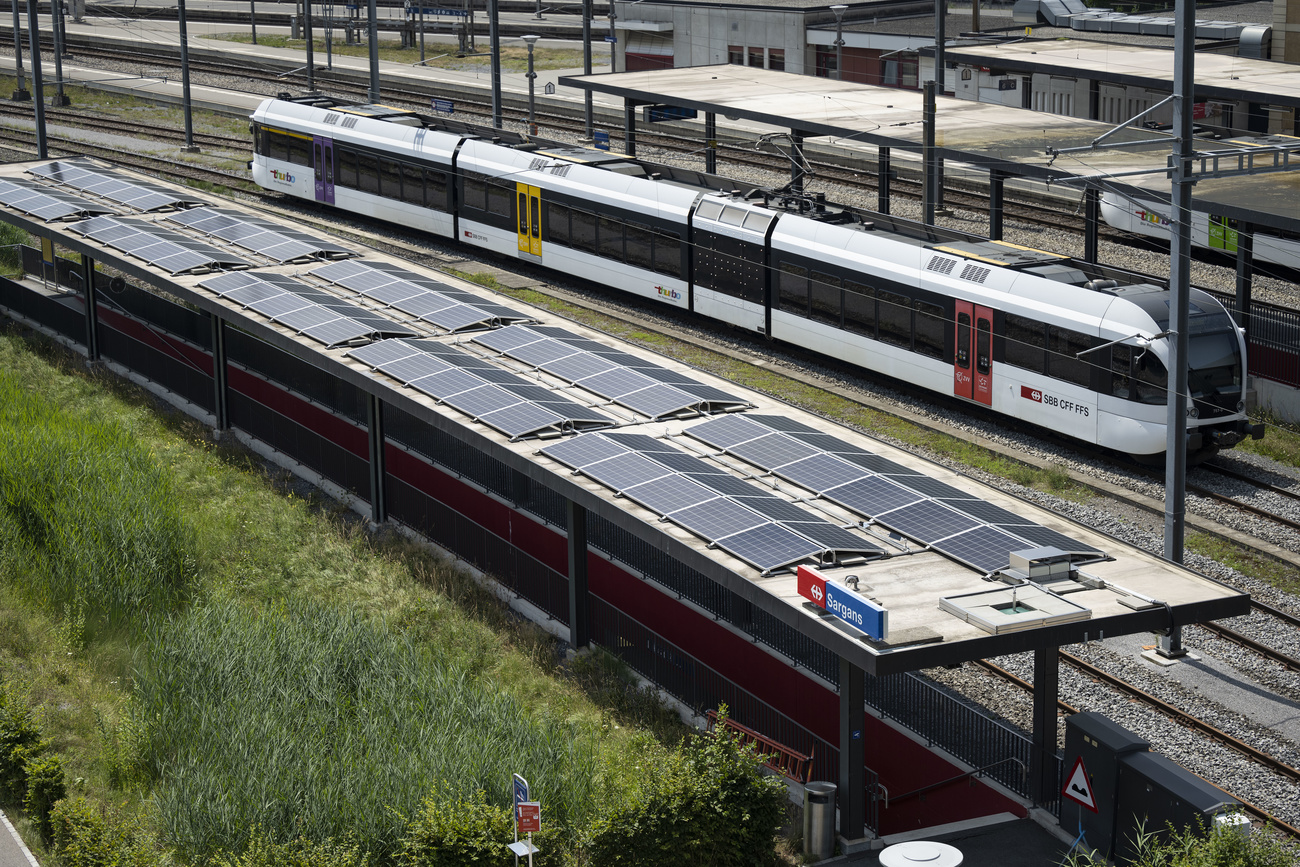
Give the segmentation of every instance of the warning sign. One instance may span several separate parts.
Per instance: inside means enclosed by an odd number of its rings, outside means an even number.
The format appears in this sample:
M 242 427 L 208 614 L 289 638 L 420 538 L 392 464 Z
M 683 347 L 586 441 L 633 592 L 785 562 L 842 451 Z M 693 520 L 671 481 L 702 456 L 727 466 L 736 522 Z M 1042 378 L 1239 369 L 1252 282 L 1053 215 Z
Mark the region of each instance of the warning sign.
M 1094 812 L 1098 812 L 1090 781 L 1081 755 L 1077 761 L 1062 791 L 1063 796 L 1070 799 Z

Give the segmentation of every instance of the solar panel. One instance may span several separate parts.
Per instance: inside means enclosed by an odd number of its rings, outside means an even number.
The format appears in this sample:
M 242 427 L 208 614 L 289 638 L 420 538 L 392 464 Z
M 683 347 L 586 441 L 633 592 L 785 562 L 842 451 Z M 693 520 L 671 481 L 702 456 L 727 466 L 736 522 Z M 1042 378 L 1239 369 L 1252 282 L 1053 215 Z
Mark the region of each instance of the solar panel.
M 755 414 L 747 417 L 760 424 L 776 431 L 794 434 L 820 434 L 816 428 L 795 419 L 784 416 L 766 415 Z
M 720 417 L 691 427 L 686 433 L 707 444 L 720 449 L 728 449 L 738 444 L 764 436 L 771 432 L 766 427 L 744 416 L 733 414 Z
M 968 531 L 980 525 L 974 518 L 958 513 L 932 500 L 921 500 L 915 503 L 901 507 L 879 516 L 877 520 L 897 531 L 927 544 Z
M 160 186 L 135 180 L 109 169 L 103 168 L 84 158 L 55 161 L 26 169 L 28 173 L 46 178 L 144 212 L 172 208 L 200 206 L 208 203 Z
M 351 357 L 375 367 L 417 354 L 420 351 L 401 340 L 392 339 L 381 341 L 352 350 L 347 354 Z
M 733 497 L 750 497 L 760 495 L 764 493 L 763 489 L 751 483 L 726 474 L 714 473 L 687 473 L 688 477 L 723 494 Z
M 1100 556 L 1103 552 L 1099 549 L 1082 543 L 1064 534 L 1044 526 L 1025 526 L 1016 525 L 1000 527 L 1005 531 L 1033 543 L 1032 547 L 1054 547 L 1073 554 L 1092 555 Z
M 626 452 L 586 466 L 581 469 L 583 473 L 617 491 L 623 490 L 670 474 L 668 469 L 635 453 Z
M 475 342 L 493 350 L 504 354 L 515 348 L 537 341 L 542 338 L 529 327 L 522 327 L 514 326 L 493 331 L 484 335 L 479 335 L 474 338 Z
M 821 546 L 777 524 L 768 523 L 721 539 L 716 542 L 719 547 L 765 571 L 789 565 L 821 553 Z
M 974 567 L 981 571 L 990 572 L 1007 567 L 1012 552 L 1024 549 L 1024 542 L 994 527 L 988 526 L 979 526 L 943 541 L 943 552 Z
M 688 455 L 684 455 L 675 447 L 665 440 L 644 434 L 617 432 L 609 432 L 604 434 L 607 438 L 624 446 L 630 450 L 646 453 L 654 453 L 657 459 L 659 454 L 680 455 L 699 462 L 699 459 Z
M 784 522 L 784 526 L 797 533 L 819 543 L 824 548 L 829 550 L 852 551 L 860 550 L 864 542 L 863 538 L 837 525 L 824 521 L 810 521 L 806 520 L 801 522 L 795 521 Z
M 519 399 L 498 386 L 484 383 L 475 388 L 466 390 L 462 389 L 454 394 L 446 395 L 429 392 L 435 398 L 445 401 L 449 405 L 473 417 L 477 417 L 522 403 Z M 417 382 L 429 382 L 428 378 Z M 417 383 L 411 383 L 414 388 Z
M 939 480 L 919 475 L 899 475 L 885 474 L 894 481 L 901 485 L 908 487 L 934 499 L 957 499 L 968 498 L 967 494 L 960 489 Z
M 1009 510 L 983 500 L 961 499 L 957 500 L 943 499 L 942 502 L 979 520 L 992 525 L 1034 525 L 1033 521 L 1018 515 Z
M 702 401 L 673 386 L 660 384 L 655 384 L 646 388 L 616 397 L 614 401 L 652 419 L 656 419 L 698 408 Z
M 255 216 L 224 208 L 206 207 L 170 214 L 165 219 L 211 236 L 216 237 L 281 263 L 319 259 L 334 259 L 355 256 L 353 251 L 320 237 Z
M 899 477 L 906 475 L 920 475 L 919 473 L 911 472 L 904 466 L 881 456 L 871 453 L 857 453 L 839 452 L 839 456 L 848 461 L 876 473 Z
M 717 474 L 726 475 L 722 468 L 711 465 L 692 455 L 677 453 L 673 454 L 665 453 L 656 453 L 655 459 L 663 463 L 671 469 L 684 474 Z
M 25 179 L 0 180 L 0 203 L 26 214 L 48 222 L 74 217 L 80 219 L 95 215 L 115 213 L 112 208 L 98 205 L 85 199 L 52 189 Z
M 728 453 L 735 455 L 766 470 L 771 470 L 820 454 L 817 450 L 779 433 L 770 433 L 757 439 L 738 444 L 727 449 Z
M 558 359 L 549 365 L 549 371 L 560 378 L 579 383 L 584 379 L 616 368 L 614 363 L 589 353 L 576 353 L 564 358 Z
M 867 472 L 856 466 L 824 453 L 818 452 L 808 457 L 785 465 L 776 470 L 777 474 L 805 488 L 819 493 L 867 476 Z
M 759 491 L 751 487 L 753 495 L 735 496 L 736 501 L 776 521 L 785 522 L 799 522 L 811 520 L 812 514 L 790 502 L 773 495 L 760 495 Z
M 386 336 L 414 336 L 414 332 L 396 323 L 321 292 L 286 275 L 242 272 L 236 274 L 221 275 L 198 282 L 199 286 L 217 295 L 250 308 L 278 323 L 320 342 L 329 347 L 362 339 Z
M 529 435 L 542 430 L 562 427 L 566 421 L 564 417 L 543 407 L 526 403 L 520 403 L 513 406 L 486 413 L 479 417 L 479 421 L 502 432 L 513 439 Z
M 629 487 L 623 491 L 624 495 L 662 515 L 668 515 L 679 510 L 713 500 L 719 497 L 718 493 L 679 475 L 668 475 L 651 481 Z
M 575 354 L 574 350 L 557 341 L 546 339 L 541 339 L 516 348 L 509 353 L 511 357 L 536 367 L 544 368 L 549 362 Z
M 733 501 L 726 499 L 718 499 L 699 505 L 680 510 L 668 516 L 673 521 L 708 539 L 715 541 L 740 532 L 765 524 L 771 523 L 768 519 Z
M 829 500 L 868 517 L 874 517 L 890 511 L 919 501 L 923 498 L 917 492 L 906 489 L 882 477 L 873 476 L 851 482 L 828 491 L 824 496 Z
M 578 384 L 584 388 L 611 400 L 655 385 L 655 381 L 641 373 L 623 368 L 613 367 L 603 372 L 579 380 Z
M 69 226 L 71 230 L 165 270 L 173 276 L 210 270 L 248 267 L 248 262 L 234 255 L 143 220 L 113 216 L 100 216 Z
M 585 434 L 542 448 L 542 453 L 573 468 L 578 469 L 616 455 L 626 453 L 627 449 L 603 436 L 591 434 Z

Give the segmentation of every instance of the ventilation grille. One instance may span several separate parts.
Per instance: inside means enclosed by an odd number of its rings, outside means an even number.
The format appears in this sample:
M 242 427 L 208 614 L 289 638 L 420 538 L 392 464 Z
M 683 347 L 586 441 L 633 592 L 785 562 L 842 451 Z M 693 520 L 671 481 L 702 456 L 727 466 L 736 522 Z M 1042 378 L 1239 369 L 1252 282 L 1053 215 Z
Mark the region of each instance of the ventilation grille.
M 355 127 L 358 120 L 358 118 L 354 116 L 349 116 L 342 121 L 341 125 L 343 128 L 350 129 Z
M 337 124 L 341 114 L 332 112 L 326 115 L 323 122 L 326 124 Z
M 566 177 L 572 168 L 572 164 L 564 164 L 560 165 L 553 165 L 551 171 L 556 177 Z
M 945 258 L 941 256 L 934 256 L 926 266 L 927 270 L 933 271 L 945 275 L 951 274 L 956 263 L 956 260 Z
M 960 275 L 961 279 L 982 284 L 991 272 L 989 268 L 971 264 L 967 264 L 963 269 Z
M 531 171 L 539 171 L 546 167 L 548 160 L 541 158 L 535 158 L 530 162 L 529 169 Z

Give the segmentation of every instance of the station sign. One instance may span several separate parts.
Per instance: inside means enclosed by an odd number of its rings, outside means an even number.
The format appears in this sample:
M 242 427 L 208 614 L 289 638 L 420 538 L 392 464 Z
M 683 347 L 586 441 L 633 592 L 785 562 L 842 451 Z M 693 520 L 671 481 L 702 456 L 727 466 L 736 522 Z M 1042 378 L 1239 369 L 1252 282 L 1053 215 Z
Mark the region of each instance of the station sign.
M 448 114 L 454 113 L 454 101 L 448 99 L 436 98 L 431 98 L 431 107 L 433 111 Z
M 596 130 L 593 133 L 593 143 L 595 148 L 610 151 L 610 141 L 608 131 Z
M 865 598 L 849 588 L 828 580 L 820 573 L 809 567 L 799 566 L 797 570 L 798 589 L 799 595 L 874 639 L 883 640 L 888 636 L 888 610 Z
M 693 119 L 697 118 L 697 110 L 671 105 L 647 105 L 642 107 L 642 120 L 647 123 L 654 122 Z

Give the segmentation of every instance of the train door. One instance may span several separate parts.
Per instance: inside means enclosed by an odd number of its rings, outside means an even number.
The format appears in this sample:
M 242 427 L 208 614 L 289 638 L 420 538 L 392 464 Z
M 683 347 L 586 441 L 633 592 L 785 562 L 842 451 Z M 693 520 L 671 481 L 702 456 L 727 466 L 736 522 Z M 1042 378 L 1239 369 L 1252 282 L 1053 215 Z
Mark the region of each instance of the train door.
M 315 201 L 335 205 L 334 174 L 334 156 L 332 139 L 316 136 L 313 140 L 313 163 L 315 175 Z
M 527 254 L 540 260 L 542 253 L 542 244 L 540 234 L 540 188 L 522 183 L 517 183 L 518 250 L 522 254 Z
M 974 372 L 972 394 L 975 401 L 992 406 L 992 328 L 993 312 L 988 308 L 976 305 L 973 309 L 975 326 L 974 333 Z
M 1219 215 L 1211 214 L 1209 217 L 1208 246 L 1213 249 L 1217 249 L 1232 253 L 1237 252 L 1238 244 L 1238 231 L 1236 219 Z
M 960 300 L 956 302 L 956 334 L 954 364 L 954 395 L 973 400 L 974 313 L 974 304 Z

